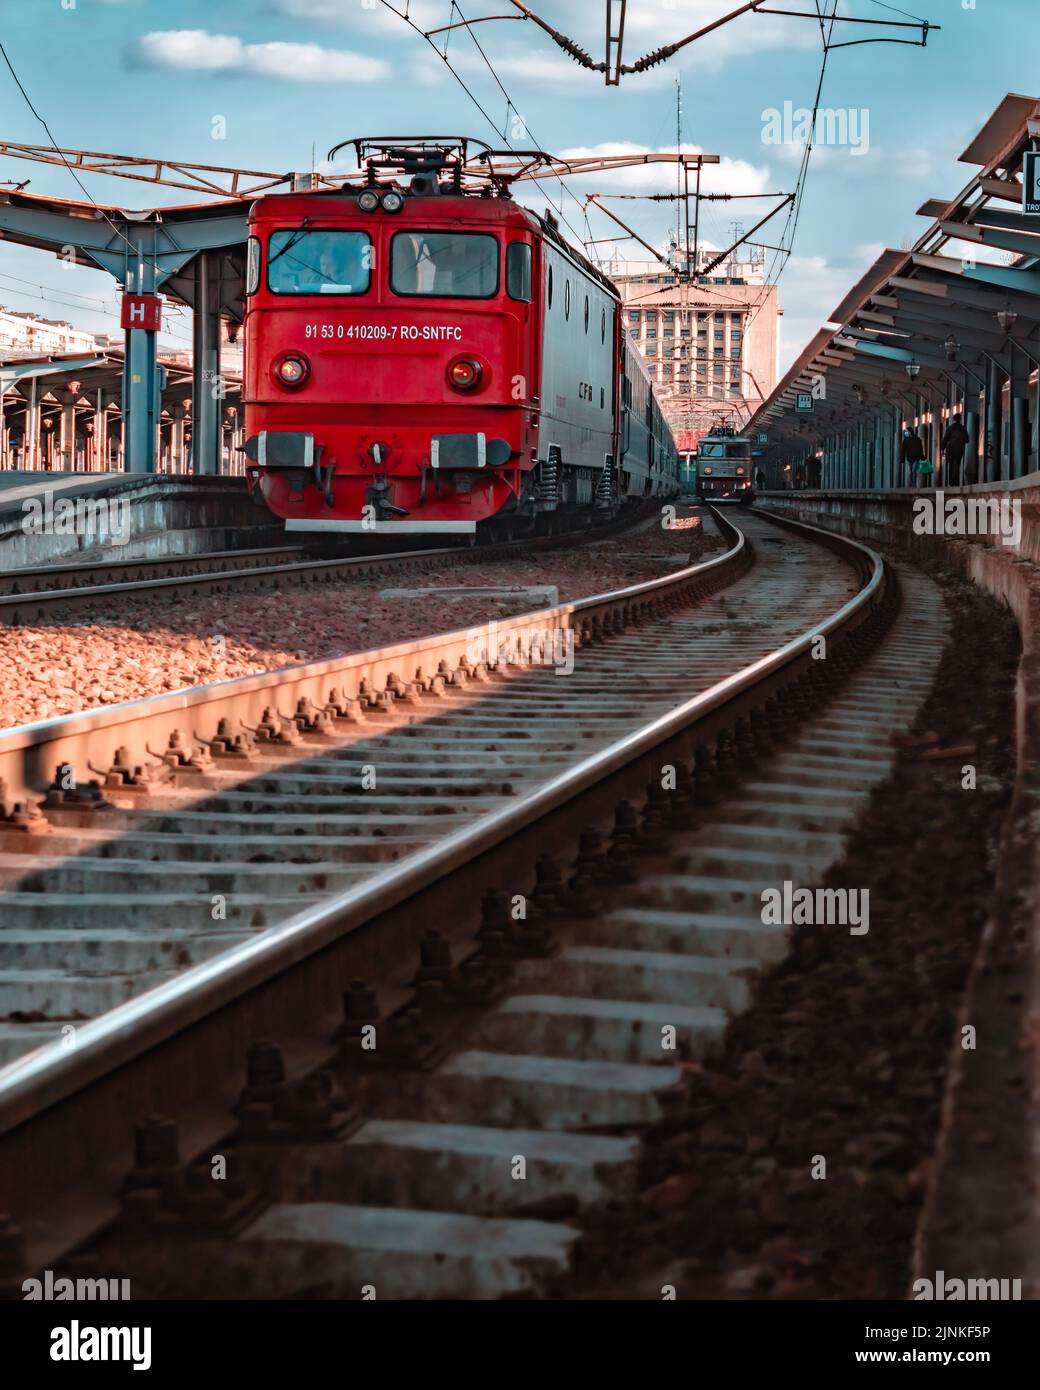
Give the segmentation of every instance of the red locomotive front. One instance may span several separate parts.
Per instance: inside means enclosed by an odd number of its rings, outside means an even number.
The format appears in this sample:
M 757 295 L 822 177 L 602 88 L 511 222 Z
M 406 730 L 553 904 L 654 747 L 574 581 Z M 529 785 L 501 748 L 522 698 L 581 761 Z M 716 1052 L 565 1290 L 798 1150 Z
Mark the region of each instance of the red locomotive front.
M 525 469 L 533 468 L 537 453 L 538 296 L 536 292 L 538 222 L 490 186 L 479 196 L 442 182 L 423 165 L 407 190 L 369 175 L 368 186 L 261 198 L 251 211 L 247 293 L 245 393 L 248 466 L 268 505 L 295 531 L 466 533 L 515 506 Z

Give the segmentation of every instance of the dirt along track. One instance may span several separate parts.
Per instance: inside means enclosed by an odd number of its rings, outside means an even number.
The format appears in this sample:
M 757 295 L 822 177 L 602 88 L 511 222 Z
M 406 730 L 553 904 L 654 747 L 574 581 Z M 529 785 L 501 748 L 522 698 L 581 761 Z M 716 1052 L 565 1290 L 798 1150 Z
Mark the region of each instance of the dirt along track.
M 501 617 L 646 580 L 713 553 L 721 541 L 692 514 L 677 528 L 664 530 L 658 512 L 594 539 L 558 538 L 493 546 L 287 563 L 220 576 L 217 569 L 199 581 L 173 577 L 147 581 L 135 572 L 108 593 L 82 589 L 60 591 L 48 595 L 48 608 L 18 598 L 17 625 L 0 623 L 0 726 L 21 724 L 323 657 L 388 645 L 395 641 Z M 0 619 L 7 600 L 0 596 Z

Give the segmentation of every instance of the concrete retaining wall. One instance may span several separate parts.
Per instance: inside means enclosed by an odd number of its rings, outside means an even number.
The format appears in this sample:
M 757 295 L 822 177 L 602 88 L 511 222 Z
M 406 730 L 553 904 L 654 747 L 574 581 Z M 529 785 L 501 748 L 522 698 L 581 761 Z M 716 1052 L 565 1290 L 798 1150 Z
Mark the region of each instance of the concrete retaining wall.
M 244 478 L 191 478 L 162 475 L 71 479 L 69 475 L 0 474 L 0 570 L 92 559 L 131 559 L 278 544 L 284 542 L 283 524 L 263 507 L 258 507 L 249 499 Z M 66 534 L 70 519 L 61 516 L 61 506 L 81 500 L 81 526 Z
M 949 1278 L 1021 1278 L 1023 1298 L 1040 1298 L 1040 474 L 1014 482 L 948 490 L 945 496 L 1017 501 L 1022 534 L 1016 546 L 992 535 L 963 539 L 928 533 L 920 529 L 922 492 L 791 492 L 763 494 L 758 505 L 957 571 L 1009 606 L 1019 623 L 1023 650 L 1017 682 L 1017 773 L 1012 802 L 1002 834 L 1001 855 L 992 907 L 971 975 L 960 1022 L 977 1028 L 977 1050 L 962 1050 L 959 1027 L 953 1040 L 943 1121 L 915 1251 L 914 1278 L 933 1278 L 939 1269 Z

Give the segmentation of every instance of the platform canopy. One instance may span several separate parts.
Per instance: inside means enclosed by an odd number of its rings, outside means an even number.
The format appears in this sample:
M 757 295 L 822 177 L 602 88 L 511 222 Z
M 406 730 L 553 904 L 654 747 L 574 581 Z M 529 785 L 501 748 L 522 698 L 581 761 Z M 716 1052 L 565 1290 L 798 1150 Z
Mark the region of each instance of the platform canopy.
M 204 203 L 136 211 L 119 207 L 30 194 L 20 190 L 0 190 L 0 239 L 52 252 L 70 263 L 98 268 L 112 274 L 127 293 L 169 296 L 193 309 L 193 368 L 191 393 L 196 457 L 200 472 L 218 472 L 221 453 L 221 403 L 227 392 L 220 365 L 220 320 L 240 324 L 244 313 L 244 263 L 249 204 L 238 197 Z M 157 460 L 163 379 L 154 330 L 126 329 L 121 392 L 126 471 L 154 472 Z
M 992 408 L 1007 396 L 1010 437 L 1001 475 L 1001 438 L 991 441 L 990 479 L 1019 476 L 1036 464 L 1037 440 L 1030 426 L 1029 400 L 1040 361 L 1040 210 L 1029 212 L 1028 155 L 1040 133 L 1040 99 L 1008 94 L 960 159 L 981 166 L 966 186 L 953 199 L 931 198 L 918 211 L 930 225 L 910 250 L 885 250 L 836 308 L 752 418 L 750 428 L 768 435 L 767 455 L 805 453 L 851 431 L 873 437 L 878 418 L 898 413 L 905 420 L 943 421 L 953 411 L 978 413 L 980 392 Z

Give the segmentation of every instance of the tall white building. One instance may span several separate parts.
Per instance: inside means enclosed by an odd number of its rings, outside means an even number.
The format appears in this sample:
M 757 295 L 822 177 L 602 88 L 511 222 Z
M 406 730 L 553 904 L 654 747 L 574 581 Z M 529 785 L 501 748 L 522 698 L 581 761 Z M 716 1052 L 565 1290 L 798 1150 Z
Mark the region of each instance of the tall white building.
M 779 305 L 775 286 L 765 284 L 762 256 L 740 251 L 706 274 L 680 277 L 681 252 L 672 251 L 673 269 L 657 261 L 621 263 L 603 267 L 621 292 L 626 330 L 642 354 L 662 393 L 664 408 L 682 449 L 692 448 L 696 438 L 718 423 L 730 423 L 739 428 L 772 390 L 776 382 Z M 704 266 L 716 253 L 702 250 L 697 265 Z
M 13 311 L 0 306 L 0 357 L 27 356 L 90 352 L 95 351 L 95 338 L 92 333 L 77 329 L 65 321 L 45 319 Z

